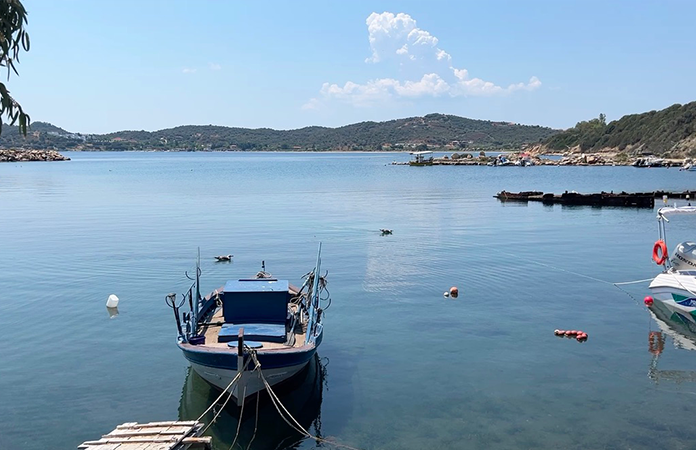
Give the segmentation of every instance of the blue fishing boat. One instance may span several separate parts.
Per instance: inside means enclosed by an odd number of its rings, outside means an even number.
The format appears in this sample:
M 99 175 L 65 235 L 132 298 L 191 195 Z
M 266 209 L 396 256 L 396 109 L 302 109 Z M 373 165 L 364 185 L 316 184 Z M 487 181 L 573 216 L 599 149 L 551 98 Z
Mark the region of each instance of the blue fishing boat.
M 326 291 L 326 277 L 320 274 L 321 244 L 314 269 L 305 275 L 303 284 L 299 289 L 265 272 L 265 267 L 252 278 L 231 280 L 205 297 L 200 296 L 200 268 L 196 268 L 196 275 L 191 286 L 178 302 L 176 294 L 168 294 L 167 302 L 174 312 L 178 333 L 177 344 L 192 367 L 202 378 L 219 389 L 229 391 L 240 406 L 248 396 L 290 379 L 301 371 L 314 356 L 323 338 L 322 309 L 320 305 L 322 293 Z

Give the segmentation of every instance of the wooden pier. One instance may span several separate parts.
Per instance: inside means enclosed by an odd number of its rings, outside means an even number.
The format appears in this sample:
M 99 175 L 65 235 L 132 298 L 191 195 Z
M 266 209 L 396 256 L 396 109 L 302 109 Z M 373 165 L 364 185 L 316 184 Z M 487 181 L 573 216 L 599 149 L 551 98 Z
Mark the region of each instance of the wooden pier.
M 156 422 L 141 424 L 134 422 L 120 425 L 97 441 L 87 441 L 81 444 L 77 449 L 90 450 L 168 450 L 203 449 L 211 449 L 211 437 L 199 437 L 203 424 L 195 421 L 171 421 L 169 422 Z

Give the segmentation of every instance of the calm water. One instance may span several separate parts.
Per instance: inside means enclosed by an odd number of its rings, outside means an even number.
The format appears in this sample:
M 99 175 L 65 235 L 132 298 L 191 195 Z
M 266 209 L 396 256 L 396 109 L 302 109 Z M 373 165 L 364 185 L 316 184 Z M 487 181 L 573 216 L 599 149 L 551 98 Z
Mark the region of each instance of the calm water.
M 657 232 L 652 210 L 502 204 L 491 196 L 500 190 L 582 191 L 689 189 L 696 187 L 696 175 L 671 169 L 636 169 L 629 167 L 410 167 L 389 165 L 407 156 L 388 154 L 265 154 L 73 153 L 71 162 L 0 164 L 0 324 L 4 337 L 0 352 L 0 449 L 72 449 L 84 440 L 95 439 L 122 422 L 195 419 L 217 395 L 189 367 L 175 345 L 175 325 L 163 297 L 169 292 L 183 292 L 199 246 L 202 254 L 204 288 L 213 289 L 227 279 L 249 276 L 260 269 L 261 259 L 275 276 L 296 281 L 313 266 L 317 244 L 322 241 L 333 301 L 325 319 L 325 339 L 318 352 L 321 359 L 298 380 L 297 390 L 283 397 L 309 431 L 360 449 L 693 448 L 696 431 L 692 425 L 696 382 L 681 379 L 696 374 L 696 353 L 667 342 L 656 366 L 665 373 L 656 383 L 647 376 L 654 358 L 648 351 L 648 333 L 660 329 L 642 305 L 648 284 L 625 285 L 625 293 L 608 283 L 648 278 L 658 271 L 649 257 Z M 246 411 L 241 425 L 240 446 L 254 448 L 313 448 L 317 444 L 293 434 L 262 401 L 258 433 L 254 436 L 254 411 Z M 227 409 L 209 431 L 220 450 L 231 447 L 239 414 Z M 670 247 L 694 235 L 694 221 L 678 219 L 669 224 Z M 554 328 L 583 329 L 591 335 L 585 344 L 552 336 Z M 120 314 L 111 320 L 104 305 L 111 292 L 121 297 Z M 461 291 L 459 299 L 444 299 L 443 292 L 455 284 Z M 213 255 L 234 253 L 231 264 L 214 264 Z M 393 228 L 393 236 L 379 236 L 379 228 Z

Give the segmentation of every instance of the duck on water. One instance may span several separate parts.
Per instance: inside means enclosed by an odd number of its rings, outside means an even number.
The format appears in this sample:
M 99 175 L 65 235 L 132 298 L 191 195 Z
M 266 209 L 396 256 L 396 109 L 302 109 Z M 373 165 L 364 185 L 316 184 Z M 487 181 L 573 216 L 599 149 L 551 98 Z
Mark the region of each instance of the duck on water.
M 279 280 L 262 271 L 252 278 L 230 280 L 206 296 L 201 298 L 199 284 L 201 272 L 198 267 L 192 285 L 178 302 L 175 294 L 167 295 L 167 303 L 173 310 L 178 331 L 177 344 L 195 371 L 210 384 L 222 390 L 229 390 L 240 406 L 248 396 L 288 380 L 300 372 L 314 356 L 323 339 L 323 309 L 319 303 L 323 300 L 331 301 L 321 296 L 326 290 L 326 276 L 320 276 L 321 250 L 320 244 L 315 267 L 303 277 L 304 281 L 300 288 L 290 285 L 287 280 Z

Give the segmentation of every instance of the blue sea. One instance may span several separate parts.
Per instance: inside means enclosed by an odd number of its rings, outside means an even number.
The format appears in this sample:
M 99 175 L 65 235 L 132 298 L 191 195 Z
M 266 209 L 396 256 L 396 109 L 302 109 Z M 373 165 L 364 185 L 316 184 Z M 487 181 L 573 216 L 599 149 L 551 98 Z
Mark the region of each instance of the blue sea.
M 97 439 L 120 423 L 196 419 L 218 395 L 191 370 L 177 347 L 173 314 L 163 301 L 167 293 L 185 291 L 200 248 L 204 291 L 214 289 L 228 279 L 248 277 L 262 268 L 295 284 L 313 267 L 319 242 L 332 300 L 324 318 L 325 332 L 318 359 L 281 398 L 311 434 L 357 449 L 694 449 L 693 407 L 696 396 L 696 335 L 664 318 L 658 323 L 643 304 L 647 282 L 616 287 L 611 283 L 647 279 L 660 272 L 650 256 L 657 233 L 656 210 L 552 206 L 500 202 L 492 197 L 499 190 L 561 192 L 683 190 L 696 188 L 696 174 L 672 169 L 638 169 L 631 167 L 508 167 L 454 166 L 412 167 L 390 163 L 409 159 L 407 154 L 317 153 L 66 153 L 71 162 L 0 164 L 0 388 L 0 449 L 73 449 L 83 441 Z M 242 413 L 228 406 L 205 433 L 213 436 L 215 448 L 267 449 L 332 447 L 291 431 L 268 402 L 261 401 Z M 668 245 L 696 238 L 695 220 L 684 217 L 668 223 Z M 587 331 L 587 343 L 553 336 L 556 328 Z M 662 352 L 649 352 L 649 333 L 662 332 L 665 342 Z M 104 305 L 110 293 L 120 297 L 119 314 L 111 318 Z M 233 253 L 232 263 L 215 263 L 214 255 Z M 459 298 L 443 296 L 452 285 L 459 287 Z M 380 236 L 380 228 L 393 229 L 393 235 Z

